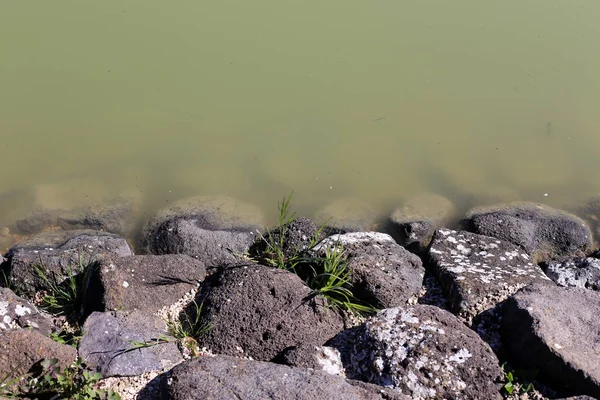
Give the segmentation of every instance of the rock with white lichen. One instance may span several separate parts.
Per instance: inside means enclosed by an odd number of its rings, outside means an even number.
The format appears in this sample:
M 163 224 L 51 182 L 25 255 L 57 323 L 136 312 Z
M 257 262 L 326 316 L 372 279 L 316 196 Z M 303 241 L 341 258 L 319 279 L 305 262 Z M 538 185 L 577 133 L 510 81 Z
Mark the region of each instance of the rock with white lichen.
M 53 329 L 52 320 L 48 317 L 41 314 L 36 307 L 26 300 L 16 296 L 12 290 L 0 287 L 0 332 L 5 330 L 26 328 L 38 330 L 43 334 L 47 334 L 51 333 Z
M 586 288 L 591 290 L 600 291 L 600 259 L 590 257 L 581 259 L 577 258 L 560 262 L 550 262 L 546 268 L 545 272 L 554 282 L 561 286 L 568 287 L 573 287 Z
M 432 269 L 437 276 L 449 300 L 451 310 L 469 322 L 476 316 L 484 311 L 492 308 L 528 284 L 539 281 L 551 282 L 539 267 L 532 263 L 530 256 L 521 248 L 511 243 L 490 237 L 474 234 L 469 232 L 440 229 L 435 234 L 429 250 Z
M 450 313 L 433 306 L 423 305 L 414 305 L 383 310 L 360 326 L 343 331 L 327 344 L 340 350 L 347 377 L 392 388 L 415 399 L 451 398 L 472 399 L 497 399 L 501 398 L 495 383 L 502 374 L 496 357 L 488 345 L 476 334 Z
M 291 347 L 285 350 L 281 355 L 281 363 L 291 366 L 298 367 L 311 368 L 317 370 L 321 370 L 330 374 L 345 377 L 345 374 L 339 351 L 334 348 L 326 346 L 319 346 L 307 344 L 299 344 L 301 345 Z

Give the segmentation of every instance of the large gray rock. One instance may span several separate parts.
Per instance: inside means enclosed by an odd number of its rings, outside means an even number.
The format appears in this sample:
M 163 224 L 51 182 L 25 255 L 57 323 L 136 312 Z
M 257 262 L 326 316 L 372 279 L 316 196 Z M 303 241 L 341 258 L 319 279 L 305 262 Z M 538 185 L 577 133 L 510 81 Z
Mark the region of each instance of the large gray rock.
M 102 259 L 99 269 L 98 294 L 91 301 L 101 303 L 89 307 L 96 310 L 111 311 L 117 310 L 126 311 L 140 310 L 150 313 L 154 313 L 164 307 L 174 304 L 187 293 L 198 287 L 205 277 L 205 268 L 202 262 L 186 255 L 137 255 L 125 257 L 109 257 Z
M 347 377 L 373 383 L 398 390 L 414 399 L 445 398 L 478 399 L 500 399 L 499 389 L 495 384 L 502 374 L 498 361 L 489 346 L 453 315 L 434 306 L 414 305 L 383 310 L 358 327 L 347 330 L 335 337 L 329 344 L 340 350 Z
M 426 250 L 436 229 L 446 226 L 454 216 L 455 212 L 455 208 L 452 202 L 444 197 L 433 194 L 428 193 L 408 198 L 398 207 L 394 210 L 390 217 L 391 232 L 398 243 L 412 251 L 418 252 L 422 252 Z
M 13 247 L 7 254 L 9 262 L 7 269 L 10 273 L 12 285 L 25 295 L 33 297 L 38 290 L 48 290 L 48 285 L 36 272 L 36 268 L 43 270 L 45 275 L 49 277 L 54 276 L 59 284 L 72 272 L 80 272 L 80 259 L 83 267 L 88 265 L 104 255 L 128 256 L 133 254 L 125 239 L 113 234 L 93 231 L 77 231 L 77 235 L 69 238 L 64 243 L 57 242 L 54 236 L 49 237 L 44 234 L 43 239 L 35 239 L 30 243 Z M 57 247 L 43 245 L 44 241 L 58 243 Z M 59 238 L 67 238 L 62 234 Z
M 50 318 L 40 313 L 35 306 L 26 300 L 15 295 L 13 291 L 7 288 L 0 288 L 0 332 L 11 329 L 19 329 L 26 328 L 38 330 L 45 335 L 51 333 L 53 329 L 53 325 Z
M 336 311 L 327 307 L 323 299 L 311 296 L 312 292 L 298 276 L 288 271 L 253 264 L 220 269 L 204 281 L 198 303 L 203 302 L 200 324 L 211 324 L 214 328 L 199 338 L 200 346 L 208 348 L 212 353 L 239 356 L 248 356 L 258 360 L 270 361 L 279 353 L 289 347 L 304 343 L 321 345 L 344 328 L 343 320 Z
M 28 372 L 32 366 L 45 359 L 50 359 L 54 358 L 58 360 L 58 364 L 61 368 L 65 368 L 73 363 L 77 356 L 76 349 L 71 346 L 58 343 L 36 330 L 19 329 L 17 330 L 8 330 L 0 333 L 0 378 L 7 376 L 14 378 L 18 377 Z
M 449 299 L 451 310 L 469 322 L 478 314 L 494 307 L 526 285 L 538 281 L 551 282 L 539 267 L 531 262 L 531 258 L 519 247 L 509 242 L 467 232 L 444 229 L 439 229 L 435 234 L 429 250 L 431 265 Z
M 162 393 L 164 399 L 177 400 L 229 399 L 246 400 L 262 399 L 283 400 L 317 400 L 328 399 L 351 400 L 406 400 L 409 399 L 388 389 L 365 385 L 354 385 L 342 378 L 319 371 L 302 368 L 297 368 L 265 362 L 245 360 L 224 356 L 200 357 L 183 363 L 172 369 Z
M 502 205 L 476 208 L 468 212 L 463 223 L 467 229 L 479 234 L 493 237 L 513 243 L 523 248 L 532 256 L 535 263 L 566 257 L 578 257 L 585 256 L 592 248 L 592 234 L 588 226 L 579 218 L 572 214 L 540 204 L 524 202 L 516 202 Z
M 377 308 L 387 308 L 405 304 L 409 298 L 419 292 L 421 288 L 425 271 L 419 258 L 396 243 L 392 237 L 384 233 L 370 232 L 354 232 L 341 235 L 333 235 L 325 239 L 314 248 L 314 252 L 319 256 L 324 257 L 327 248 L 330 252 L 341 248 L 346 253 L 352 290 L 357 298 Z
M 315 214 L 315 221 L 320 225 L 324 224 L 328 227 L 345 232 L 350 232 L 369 231 L 374 229 L 376 221 L 376 213 L 369 205 L 359 200 L 351 198 L 341 198 L 318 210 Z
M 228 197 L 208 197 L 199 196 L 178 201 L 168 208 L 160 211 L 146 226 L 144 231 L 145 245 L 148 252 L 152 254 L 186 254 L 201 260 L 208 267 L 223 265 L 237 261 L 249 248 L 256 238 L 258 232 L 264 225 L 262 212 L 257 208 L 253 206 Z
M 89 367 L 101 373 L 103 377 L 118 376 L 131 376 L 140 375 L 147 372 L 171 367 L 183 360 L 175 339 L 168 335 L 165 322 L 159 318 L 138 311 L 134 312 L 94 312 L 87 319 L 83 327 L 84 334 L 78 348 L 79 354 Z M 134 341 L 148 343 L 148 346 L 135 349 Z M 166 343 L 156 343 L 160 337 L 170 340 Z
M 592 289 L 590 290 L 600 291 L 600 259 L 594 258 L 576 258 L 560 262 L 550 262 L 546 268 L 545 272 L 554 282 L 561 286 L 568 287 L 566 286 Z
M 573 394 L 586 394 L 600 398 L 600 342 L 598 335 L 600 324 L 598 317 L 600 313 L 600 293 L 579 288 L 566 288 L 541 284 L 534 284 L 523 289 L 507 300 L 504 312 L 503 325 L 503 335 L 504 343 L 514 363 L 522 368 L 539 370 L 539 376 L 556 385 L 561 384 Z

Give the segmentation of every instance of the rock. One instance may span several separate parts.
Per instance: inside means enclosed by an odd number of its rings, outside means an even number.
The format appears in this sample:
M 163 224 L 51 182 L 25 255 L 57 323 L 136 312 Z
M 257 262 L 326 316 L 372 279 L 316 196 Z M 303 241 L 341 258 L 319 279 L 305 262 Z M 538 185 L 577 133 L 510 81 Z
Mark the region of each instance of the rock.
M 314 252 L 319 256 L 324 257 L 326 249 L 337 248 L 340 244 L 347 255 L 348 268 L 351 272 L 350 277 L 353 292 L 357 298 L 377 308 L 387 308 L 405 304 L 408 298 L 418 293 L 421 288 L 425 271 L 419 258 L 406 250 L 396 243 L 392 237 L 386 234 L 374 232 L 354 232 L 341 235 L 333 235 L 327 238 L 314 248 Z
M 455 212 L 455 208 L 452 202 L 444 197 L 437 195 L 436 194 L 423 194 L 406 199 L 402 205 L 396 208 L 390 217 L 390 227 L 392 235 L 397 240 L 399 244 L 414 252 L 421 253 L 426 250 L 436 229 L 446 226 L 454 216 Z
M 547 261 L 560 258 L 585 256 L 592 248 L 592 235 L 588 226 L 575 215 L 540 204 L 524 202 L 516 202 L 508 204 L 476 208 L 468 212 L 463 224 L 467 229 L 475 233 L 493 237 L 513 243 L 523 248 L 532 256 L 535 263 Z
M 323 371 L 333 375 L 345 377 L 345 374 L 339 351 L 334 348 L 326 346 L 319 346 L 307 344 L 302 344 L 286 349 L 281 355 L 281 360 L 277 360 L 286 365 L 294 367 L 300 367 Z
M 338 199 L 315 213 L 315 220 L 319 225 L 323 225 L 344 232 L 356 232 L 373 230 L 375 226 L 376 214 L 372 208 L 364 202 L 351 198 Z
M 323 299 L 311 296 L 312 292 L 298 276 L 288 271 L 253 264 L 220 269 L 204 281 L 198 302 L 204 302 L 200 324 L 211 324 L 214 328 L 205 334 L 198 340 L 201 347 L 206 347 L 215 354 L 220 354 L 251 357 L 255 359 L 269 361 L 286 348 L 303 343 L 321 345 L 344 328 L 342 319 L 335 310 L 327 307 Z
M 598 339 L 600 307 L 600 293 L 579 288 L 568 288 L 539 284 L 533 284 L 523 289 L 507 300 L 504 312 L 502 330 L 504 343 L 514 364 L 527 369 L 538 369 L 540 377 L 551 383 L 564 385 L 564 389 L 574 394 L 586 394 L 600 398 L 600 343 Z
M 320 233 L 318 228 L 313 221 L 304 217 L 300 217 L 294 219 L 282 229 L 278 227 L 265 234 L 264 237 L 259 237 L 252 245 L 249 250 L 250 255 L 256 259 L 274 257 L 272 246 L 273 242 L 283 253 L 286 258 L 291 258 L 299 255 L 303 252 L 307 251 L 319 241 L 324 238 L 324 234 Z
M 13 291 L 7 288 L 0 288 L 0 332 L 6 330 L 28 328 L 33 330 L 37 330 L 44 335 L 50 334 L 53 330 L 53 325 L 51 319 L 41 314 L 34 305 L 23 299 L 15 295 Z
M 168 382 L 162 394 L 163 398 L 172 400 L 215 399 L 230 399 L 247 400 L 262 399 L 285 400 L 291 399 L 304 400 L 336 399 L 343 400 L 399 400 L 408 398 L 384 388 L 365 388 L 353 385 L 344 379 L 319 371 L 302 368 L 296 368 L 265 362 L 245 360 L 224 356 L 201 357 L 190 360 L 177 366 L 170 372 Z
M 36 241 L 13 247 L 7 254 L 8 262 L 8 267 L 2 267 L 7 269 L 11 277 L 12 285 L 25 295 L 33 297 L 38 290 L 48 290 L 48 284 L 36 274 L 35 267 L 42 268 L 47 276 L 54 276 L 59 284 L 72 272 L 80 272 L 81 267 L 86 267 L 101 256 L 105 254 L 111 254 L 119 256 L 124 256 L 133 254 L 125 239 L 113 234 L 91 231 L 83 231 L 84 233 L 73 237 L 56 247 L 36 246 Z M 55 239 L 44 236 L 45 240 L 53 241 Z
M 550 262 L 545 271 L 547 276 L 549 277 L 557 284 L 564 287 L 568 286 L 573 287 L 585 288 L 597 291 L 600 291 L 600 259 L 590 257 L 582 259 L 576 258 L 560 262 Z
M 453 315 L 434 306 L 414 305 L 383 310 L 360 326 L 343 331 L 327 344 L 340 349 L 347 377 L 373 383 L 398 390 L 414 399 L 444 398 L 479 399 L 500 399 L 499 388 L 494 384 L 502 375 L 502 371 L 495 356 L 487 344 Z
M 103 377 L 118 376 L 131 376 L 140 375 L 147 372 L 171 367 L 183 360 L 174 338 L 168 335 L 165 323 L 159 318 L 136 311 L 131 313 L 125 312 L 94 312 L 87 319 L 83 327 L 84 334 L 78 348 L 80 356 L 86 363 L 88 367 L 101 373 Z M 134 341 L 148 343 L 148 346 L 134 349 Z M 170 340 L 169 342 L 157 343 L 158 337 Z
M 478 314 L 495 306 L 528 284 L 538 281 L 550 281 L 540 268 L 532 263 L 530 258 L 523 249 L 509 242 L 467 232 L 444 229 L 439 229 L 433 238 L 429 252 L 432 270 L 438 278 L 449 300 L 451 311 L 458 314 L 462 318 L 469 322 Z
M 152 254 L 186 254 L 201 260 L 208 268 L 235 262 L 247 251 L 256 238 L 256 234 L 264 224 L 262 212 L 257 208 L 253 206 L 228 197 L 200 197 L 187 198 L 177 202 L 167 209 L 160 211 L 147 225 L 144 230 L 145 244 L 147 251 Z
M 197 288 L 204 278 L 206 271 L 202 262 L 186 255 L 136 255 L 125 257 L 108 257 L 102 260 L 99 270 L 99 287 L 93 289 L 97 290 L 98 295 L 91 297 L 100 303 L 89 307 L 94 310 L 111 311 L 129 311 L 140 310 L 149 313 L 154 313 L 166 306 L 174 304 L 187 293 Z
M 58 360 L 58 364 L 61 368 L 65 368 L 73 363 L 77 356 L 76 350 L 71 346 L 58 343 L 36 330 L 18 329 L 0 332 L 0 377 L 10 376 L 14 378 L 22 375 L 26 373 L 34 366 L 44 359 L 50 359 L 54 358 Z
M 600 194 L 592 197 L 587 201 L 583 204 L 577 207 L 573 210 L 575 214 L 582 218 L 587 224 L 591 227 L 592 231 L 596 238 L 600 238 Z

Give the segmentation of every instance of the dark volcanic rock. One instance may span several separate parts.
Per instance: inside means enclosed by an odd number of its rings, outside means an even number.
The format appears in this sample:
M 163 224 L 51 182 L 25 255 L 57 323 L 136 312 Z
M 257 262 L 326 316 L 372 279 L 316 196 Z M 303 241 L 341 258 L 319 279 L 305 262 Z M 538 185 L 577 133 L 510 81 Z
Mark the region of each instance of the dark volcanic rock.
M 202 262 L 186 255 L 137 255 L 126 257 L 112 257 L 103 259 L 99 271 L 99 281 L 98 296 L 92 300 L 101 302 L 101 307 L 90 307 L 107 311 L 121 310 L 126 311 L 140 310 L 153 313 L 166 306 L 172 305 L 193 289 L 196 289 L 203 280 L 206 272 Z
M 214 328 L 202 336 L 199 340 L 200 346 L 205 346 L 214 353 L 239 356 L 249 356 L 254 359 L 269 361 L 286 348 L 302 343 L 321 345 L 344 328 L 343 320 L 333 309 L 327 308 L 322 298 L 311 298 L 311 291 L 298 276 L 290 272 L 253 264 L 246 266 L 224 268 L 207 278 L 203 284 L 198 303 L 203 302 L 201 324 L 213 324 Z
M 396 208 L 390 217 L 391 232 L 398 243 L 412 251 L 418 252 L 422 252 L 426 250 L 436 229 L 446 226 L 454 216 L 455 212 L 455 208 L 451 201 L 441 196 L 433 194 L 424 194 L 406 199 L 402 205 Z
M 13 329 L 28 328 L 38 330 L 43 334 L 46 335 L 52 332 L 53 326 L 51 319 L 39 313 L 36 307 L 27 301 L 17 296 L 9 288 L 0 288 L 0 332 L 6 330 Z
M 92 313 L 86 321 L 83 328 L 84 334 L 78 349 L 80 355 L 89 367 L 98 371 L 105 377 L 114 376 L 131 376 L 140 375 L 148 371 L 159 370 L 175 365 L 183 359 L 174 339 L 167 335 L 165 322 L 159 318 L 135 311 L 131 313 L 119 312 Z M 134 341 L 152 343 L 162 336 L 173 340 L 167 343 L 160 343 L 133 350 Z
M 299 346 L 295 346 L 285 350 L 277 360 L 286 365 L 296 367 L 310 368 L 316 370 L 320 370 L 330 374 L 345 377 L 344 369 L 339 351 L 334 348 L 326 346 L 319 346 L 307 344 L 300 344 Z
M 314 222 L 307 218 L 303 217 L 299 217 L 292 220 L 289 224 L 285 225 L 283 229 L 279 228 L 274 229 L 267 233 L 264 238 L 258 238 L 249 251 L 251 255 L 259 259 L 272 252 L 271 243 L 275 243 L 282 251 L 285 257 L 292 257 L 297 255 L 304 251 L 308 250 L 312 242 L 322 239 L 325 235 L 318 233 L 319 229 Z M 279 245 L 283 242 L 283 246 Z
M 405 304 L 408 298 L 416 294 L 421 288 L 425 271 L 419 258 L 396 243 L 392 237 L 386 234 L 374 232 L 355 232 L 342 235 L 334 235 L 327 238 L 314 248 L 315 253 L 320 256 L 324 256 L 326 249 L 336 248 L 341 245 L 348 258 L 348 266 L 351 272 L 350 279 L 356 297 L 377 308 L 387 308 Z
M 467 229 L 479 234 L 493 237 L 513 243 L 523 248 L 532 256 L 535 263 L 566 257 L 578 257 L 585 256 L 592 248 L 592 235 L 588 226 L 575 215 L 540 204 L 523 202 L 516 202 L 503 205 L 476 208 L 467 213 L 466 218 L 463 223 Z
M 501 399 L 499 391 L 494 382 L 502 376 L 502 371 L 492 350 L 471 330 L 451 314 L 434 306 L 414 305 L 383 310 L 360 326 L 342 332 L 328 343 L 340 350 L 348 378 L 356 379 L 398 389 L 416 399 L 440 398 L 483 399 Z
M 199 357 L 176 366 L 169 374 L 169 382 L 164 389 L 163 398 L 174 400 L 227 399 L 248 400 L 261 399 L 284 400 L 320 400 L 324 399 L 355 400 L 402 400 L 407 398 L 388 389 L 365 386 L 353 385 L 344 379 L 319 371 L 302 368 L 296 368 L 265 362 L 245 360 L 224 356 L 215 357 Z
M 264 224 L 262 212 L 254 206 L 226 197 L 194 197 L 178 201 L 167 209 L 160 211 L 147 225 L 144 233 L 146 250 L 152 254 L 186 254 L 201 260 L 208 268 L 235 262 L 247 251 L 256 238 L 256 234 Z
M 12 283 L 20 292 L 33 297 L 38 290 L 48 290 L 47 283 L 36 274 L 35 267 L 42 268 L 47 276 L 55 276 L 58 284 L 65 279 L 69 273 L 79 271 L 79 262 L 81 257 L 82 265 L 86 265 L 96 260 L 103 255 L 110 255 L 125 256 L 133 254 L 125 239 L 113 234 L 91 231 L 83 231 L 84 233 L 71 238 L 55 247 L 39 246 L 39 242 L 56 240 L 46 236 L 40 241 L 34 240 L 33 244 L 28 243 L 14 247 L 7 253 L 8 264 L 7 268 L 10 272 Z
M 592 231 L 596 238 L 596 239 L 600 238 L 600 194 L 592 197 L 586 202 L 582 205 L 578 206 L 573 212 L 580 217 L 591 227 Z
M 337 200 L 323 208 L 319 210 L 315 213 L 315 221 L 320 225 L 324 224 L 328 227 L 344 232 L 351 232 L 370 231 L 374 229 L 376 217 L 374 210 L 364 202 L 351 198 L 343 198 Z
M 36 330 L 19 329 L 17 330 L 8 330 L 0 333 L 0 378 L 7 376 L 15 378 L 28 372 L 30 368 L 45 359 L 57 358 L 59 367 L 64 368 L 70 365 L 75 361 L 77 354 L 76 350 L 71 346 L 58 343 Z
M 576 258 L 562 262 L 550 262 L 545 271 L 547 275 L 556 283 L 561 286 L 568 287 L 566 286 L 592 289 L 590 290 L 600 291 L 600 259 L 594 258 L 586 258 L 584 259 Z
M 538 281 L 550 281 L 540 268 L 532 263 L 530 258 L 523 249 L 511 243 L 493 238 L 467 232 L 444 229 L 439 229 L 434 236 L 429 252 L 432 267 L 449 299 L 451 310 L 468 321 L 483 311 L 492 308 L 528 284 Z
M 506 301 L 503 322 L 503 335 L 504 343 L 514 363 L 524 368 L 539 370 L 539 376 L 550 383 L 563 385 L 574 394 L 588 394 L 596 397 L 600 397 L 600 342 L 599 338 L 600 324 L 598 317 L 600 313 L 600 294 L 594 291 L 577 288 L 568 288 L 539 284 L 534 284 L 523 289 Z

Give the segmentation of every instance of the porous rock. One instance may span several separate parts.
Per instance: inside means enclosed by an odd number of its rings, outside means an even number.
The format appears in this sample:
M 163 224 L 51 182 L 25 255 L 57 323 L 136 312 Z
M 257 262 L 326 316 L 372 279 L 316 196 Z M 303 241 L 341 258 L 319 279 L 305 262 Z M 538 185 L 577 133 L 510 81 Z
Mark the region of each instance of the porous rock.
M 301 344 L 284 350 L 277 361 L 289 366 L 297 367 L 310 368 L 316 370 L 321 370 L 330 374 L 345 377 L 345 374 L 339 351 L 333 347 L 325 346 L 319 346 L 308 344 Z
M 352 290 L 356 297 L 377 308 L 387 308 L 405 304 L 409 298 L 420 291 L 425 271 L 419 258 L 396 243 L 390 235 L 376 232 L 352 232 L 352 233 L 332 235 L 321 242 L 313 250 L 318 256 L 324 256 L 327 249 L 338 251 L 342 249 L 346 252 Z
M 254 264 L 220 269 L 205 280 L 198 298 L 198 303 L 202 302 L 203 306 L 200 324 L 211 324 L 214 328 L 199 338 L 200 345 L 208 348 L 212 353 L 239 356 L 248 356 L 254 359 L 269 361 L 286 348 L 303 343 L 321 345 L 344 328 L 343 320 L 335 310 L 327 307 L 324 299 L 312 296 L 312 292 L 297 275 L 290 272 Z
M 554 285 L 532 284 L 508 299 L 505 306 L 502 330 L 504 343 L 514 364 L 526 369 L 537 369 L 541 378 L 555 385 L 560 384 L 573 394 L 585 394 L 600 398 L 600 341 L 598 340 L 600 307 L 600 294 L 594 291 L 578 288 L 566 288 Z
M 498 361 L 489 346 L 454 316 L 450 313 L 433 306 L 423 305 L 414 305 L 383 310 L 358 327 L 345 330 L 327 344 L 340 349 L 347 377 L 373 383 L 398 390 L 414 399 L 447 398 L 478 399 L 499 399 L 500 395 L 495 383 L 502 374 Z
M 584 257 L 592 248 L 592 233 L 584 221 L 572 214 L 540 204 L 525 202 L 516 202 L 507 204 L 476 208 L 468 212 L 465 219 L 462 223 L 467 229 L 475 233 L 493 237 L 513 243 L 524 249 L 532 256 L 535 263 L 568 257 Z
M 14 378 L 22 375 L 26 373 L 34 366 L 45 359 L 57 358 L 58 364 L 62 369 L 68 367 L 75 361 L 77 354 L 76 350 L 71 346 L 58 343 L 36 330 L 19 329 L 0 332 L 0 377 L 8 376 Z
M 447 225 L 453 217 L 455 213 L 455 208 L 452 202 L 444 197 L 436 194 L 427 193 L 407 198 L 400 207 L 397 207 L 390 216 L 390 226 L 392 234 L 398 243 L 412 251 L 418 252 L 422 252 L 426 250 L 436 229 L 440 228 Z
M 359 200 L 352 198 L 342 198 L 336 200 L 330 204 L 318 210 L 315 214 L 315 221 L 320 225 L 325 225 L 333 229 L 344 232 L 356 232 L 373 230 L 375 225 L 376 215 L 375 211 L 367 204 Z
M 168 208 L 160 211 L 144 228 L 145 247 L 150 254 L 186 254 L 201 260 L 207 268 L 235 262 L 245 253 L 256 238 L 256 234 L 264 225 L 262 212 L 257 208 L 253 206 L 228 197 L 211 197 L 199 196 L 178 201 Z
M 3 265 L 10 275 L 12 284 L 22 293 L 31 297 L 39 290 L 47 290 L 49 285 L 36 272 L 36 268 L 40 269 L 47 277 L 55 278 L 59 284 L 70 274 L 79 271 L 81 266 L 85 266 L 104 255 L 128 256 L 133 254 L 125 239 L 113 234 L 93 231 L 79 231 L 75 236 L 68 238 L 65 242 L 59 243 L 57 247 L 41 245 L 40 244 L 48 241 L 56 243 L 56 238 L 44 235 L 42 239 L 36 239 L 31 243 L 15 246 L 7 254 L 8 262 Z M 66 238 L 62 234 L 59 238 Z
M 324 234 L 320 233 L 319 229 L 313 221 L 304 217 L 298 217 L 282 227 L 278 227 L 265 234 L 264 237 L 260 237 L 254 242 L 249 251 L 251 256 L 260 258 L 273 252 L 272 245 L 274 242 L 280 251 L 282 251 L 284 257 L 288 258 L 297 256 L 308 249 L 313 245 L 324 237 Z
M 434 236 L 429 251 L 432 270 L 437 276 L 449 300 L 451 310 L 467 321 L 471 321 L 473 317 L 484 311 L 492 308 L 528 284 L 538 281 L 551 282 L 540 268 L 532 263 L 530 258 L 522 248 L 506 241 L 462 231 L 439 229 Z
M 165 322 L 159 318 L 139 311 L 129 312 L 94 312 L 87 319 L 83 327 L 84 334 L 78 347 L 79 354 L 89 367 L 101 373 L 103 377 L 118 376 L 133 376 L 156 370 L 161 370 L 172 366 L 183 360 L 182 356 L 176 344 L 176 340 L 168 335 Z M 136 342 L 150 344 L 139 348 L 134 348 Z M 158 338 L 168 338 L 167 342 L 158 343 Z
M 53 329 L 53 325 L 50 318 L 41 314 L 36 307 L 26 300 L 15 295 L 13 291 L 7 288 L 0 288 L 0 332 L 6 330 L 28 328 L 37 330 L 45 335 L 51 333 Z
M 124 257 L 107 257 L 102 259 L 99 269 L 99 278 L 92 290 L 96 290 L 98 295 L 92 297 L 91 302 L 99 302 L 99 304 L 88 307 L 95 310 L 112 311 L 117 310 L 128 311 L 141 310 L 149 313 L 153 313 L 166 306 L 174 304 L 188 292 L 197 288 L 204 278 L 206 270 L 202 262 L 189 256 L 181 255 L 139 255 Z
M 573 287 L 585 288 L 597 291 L 600 291 L 600 259 L 588 257 L 589 258 L 576 258 L 560 262 L 557 261 L 548 263 L 545 272 L 556 284 L 566 287 L 568 286 Z
M 303 368 L 296 368 L 272 363 L 240 359 L 225 356 L 199 357 L 183 363 L 172 369 L 163 389 L 163 398 L 173 400 L 226 399 L 251 400 L 258 399 L 287 400 L 306 400 L 337 399 L 344 400 L 407 400 L 407 398 L 388 389 L 366 385 L 355 385 L 340 377 L 334 376 L 322 371 Z

